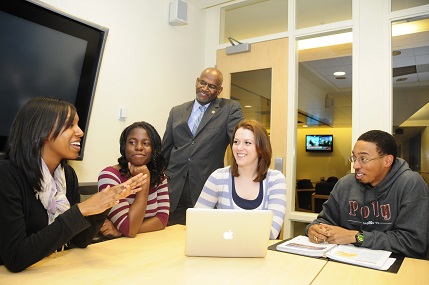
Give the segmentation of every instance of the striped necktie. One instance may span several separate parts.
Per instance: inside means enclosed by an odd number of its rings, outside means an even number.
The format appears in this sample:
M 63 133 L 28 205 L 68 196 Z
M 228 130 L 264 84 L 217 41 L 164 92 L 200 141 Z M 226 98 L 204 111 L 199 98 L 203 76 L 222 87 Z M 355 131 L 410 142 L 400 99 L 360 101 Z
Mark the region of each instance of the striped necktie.
M 199 109 L 200 113 L 196 120 L 195 121 L 195 122 L 192 129 L 192 133 L 194 136 L 198 128 L 200 122 L 203 116 L 206 109 L 206 106 L 200 106 Z

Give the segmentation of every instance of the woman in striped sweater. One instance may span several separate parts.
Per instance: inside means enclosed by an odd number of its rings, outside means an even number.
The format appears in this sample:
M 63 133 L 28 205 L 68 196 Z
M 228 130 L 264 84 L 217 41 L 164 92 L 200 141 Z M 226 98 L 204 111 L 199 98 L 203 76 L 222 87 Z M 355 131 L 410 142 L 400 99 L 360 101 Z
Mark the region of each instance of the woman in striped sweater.
M 139 233 L 159 230 L 164 229 L 167 224 L 169 216 L 169 198 L 168 193 L 167 180 L 164 174 L 165 166 L 165 161 L 161 149 L 161 139 L 155 128 L 147 122 L 136 122 L 125 128 L 120 137 L 120 156 L 116 165 L 107 167 L 101 171 L 98 180 L 98 188 L 103 189 L 109 185 L 111 186 L 119 184 L 140 173 L 147 174 L 150 181 L 150 186 L 147 182 L 139 193 L 131 195 L 119 201 L 110 211 L 108 217 L 101 228 L 100 232 L 104 237 L 113 238 L 123 236 L 134 237 Z
M 285 177 L 280 171 L 269 169 L 271 161 L 272 151 L 270 141 L 267 132 L 262 124 L 254 120 L 243 120 L 238 125 L 235 130 L 231 144 L 233 156 L 231 166 L 218 169 L 212 173 L 206 182 L 197 202 L 195 208 L 211 208 L 226 209 L 249 210 L 257 209 L 266 210 L 270 210 L 274 213 L 271 230 L 270 239 L 276 239 L 282 227 L 285 214 L 286 200 L 286 188 Z

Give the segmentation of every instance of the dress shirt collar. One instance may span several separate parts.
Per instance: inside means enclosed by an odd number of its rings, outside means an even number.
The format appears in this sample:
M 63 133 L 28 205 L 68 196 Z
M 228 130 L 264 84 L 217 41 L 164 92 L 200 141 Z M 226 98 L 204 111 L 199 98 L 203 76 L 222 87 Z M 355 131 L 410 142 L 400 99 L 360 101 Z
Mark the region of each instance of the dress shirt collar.
M 194 100 L 193 108 L 192 109 L 192 113 L 198 112 L 196 111 L 198 110 L 200 106 L 204 106 L 202 105 L 196 100 Z M 210 104 L 210 103 L 205 104 L 207 105 L 203 105 L 205 106 L 205 110 L 207 110 Z

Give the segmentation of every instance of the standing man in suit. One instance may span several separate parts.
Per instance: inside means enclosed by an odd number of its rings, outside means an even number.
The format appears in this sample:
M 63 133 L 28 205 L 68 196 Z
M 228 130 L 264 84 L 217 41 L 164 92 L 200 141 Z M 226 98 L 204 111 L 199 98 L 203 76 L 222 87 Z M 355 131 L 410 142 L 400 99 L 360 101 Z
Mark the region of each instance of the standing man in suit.
M 170 111 L 162 144 L 167 167 L 166 172 L 170 198 L 170 210 L 169 225 L 186 224 L 186 210 L 194 206 L 207 179 L 213 171 L 224 166 L 224 157 L 226 149 L 231 140 L 235 127 L 243 118 L 242 109 L 237 101 L 217 97 L 222 91 L 223 74 L 216 68 L 206 68 L 196 80 L 196 99 L 174 107 Z

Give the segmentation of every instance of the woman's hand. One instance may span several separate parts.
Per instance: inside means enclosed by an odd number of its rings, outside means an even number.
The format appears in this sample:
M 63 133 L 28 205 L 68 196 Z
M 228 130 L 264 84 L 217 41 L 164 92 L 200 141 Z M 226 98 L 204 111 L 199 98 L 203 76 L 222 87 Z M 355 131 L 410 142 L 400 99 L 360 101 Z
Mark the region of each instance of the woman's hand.
M 146 165 L 136 166 L 128 162 L 128 166 L 131 176 L 133 177 L 139 174 L 142 174 L 147 176 L 148 183 L 146 184 L 142 187 L 142 191 L 136 196 L 136 199 L 139 200 L 143 197 L 146 197 L 147 200 L 147 195 L 149 194 L 150 174 L 150 172 Z
M 142 186 L 142 191 L 136 194 L 134 201 L 130 206 L 128 214 L 129 224 L 129 228 L 128 237 L 135 237 L 139 231 L 144 219 L 146 211 L 148 199 L 149 191 L 149 182 Z M 128 166 L 130 173 L 132 176 L 136 175 L 143 174 L 147 176 L 148 181 L 150 181 L 150 174 L 149 170 L 146 165 L 138 166 L 132 165 L 129 161 Z
M 128 166 L 131 176 L 135 176 L 140 173 L 149 175 L 148 176 L 148 180 L 150 181 L 150 174 L 149 170 L 146 165 L 138 166 L 136 166 L 128 162 Z
M 117 238 L 122 236 L 122 234 L 109 219 L 106 219 L 103 225 L 100 230 L 100 233 L 104 236 L 106 237 Z
M 137 192 L 141 191 L 144 185 L 149 182 L 147 178 L 149 176 L 140 173 L 121 184 L 111 187 L 109 186 L 104 189 L 98 193 L 95 194 L 88 199 L 83 202 L 78 204 L 78 206 L 83 216 L 88 216 L 96 214 L 101 213 L 117 204 L 119 200 Z

